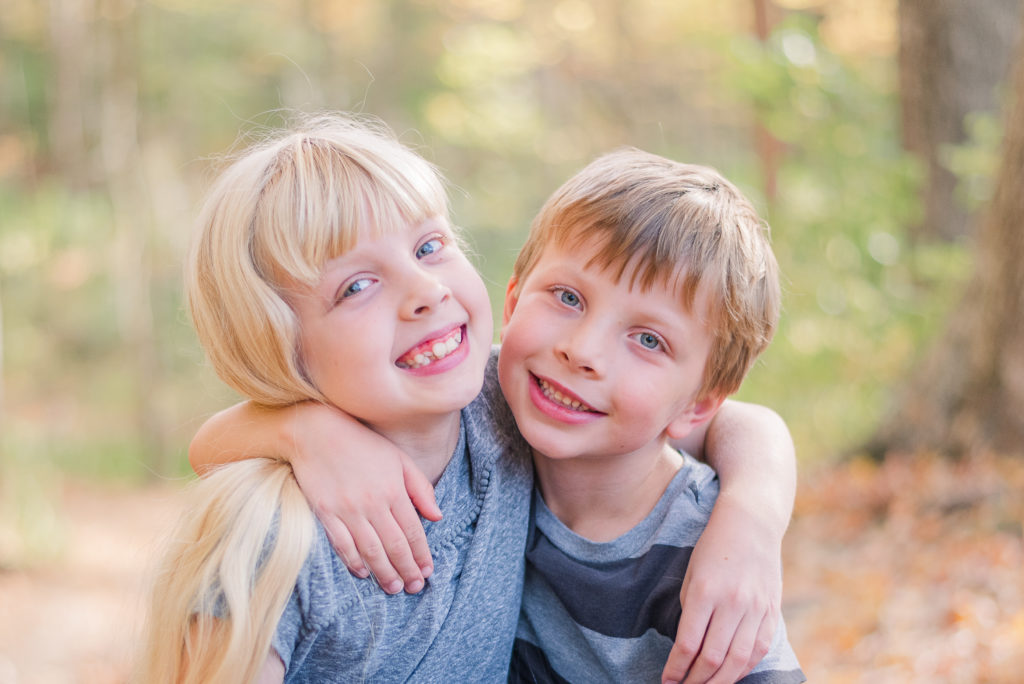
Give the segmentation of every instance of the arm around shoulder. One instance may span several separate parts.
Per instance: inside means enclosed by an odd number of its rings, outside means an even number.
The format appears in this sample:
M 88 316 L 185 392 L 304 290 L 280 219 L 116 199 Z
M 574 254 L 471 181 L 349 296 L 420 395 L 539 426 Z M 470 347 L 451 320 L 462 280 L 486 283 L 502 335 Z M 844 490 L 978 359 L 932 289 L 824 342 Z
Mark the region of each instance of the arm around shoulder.
M 772 538 L 780 543 L 791 517 L 796 488 L 796 463 L 795 448 L 789 431 L 783 419 L 774 411 L 764 406 L 732 400 L 727 400 L 708 428 L 704 446 L 707 461 L 718 473 L 721 483 L 720 501 L 745 505 L 765 526 L 764 532 L 770 532 Z
M 676 639 L 663 675 L 664 681 L 706 682 L 713 677 L 733 681 L 751 670 L 768 652 L 781 612 L 781 544 L 792 512 L 796 483 L 795 449 L 787 427 L 779 415 L 766 407 L 735 401 L 726 401 L 694 450 L 719 472 L 720 492 L 704 532 L 696 545 L 681 589 L 682 614 Z
M 353 573 L 365 577 L 370 571 L 390 594 L 402 590 L 419 591 L 432 570 L 432 560 L 417 510 L 433 521 L 441 518 L 430 482 L 401 450 L 354 418 L 332 406 L 311 400 L 280 408 L 266 408 L 244 401 L 215 414 L 202 425 L 190 445 L 189 458 L 196 473 L 203 474 L 216 465 L 261 456 L 289 461 L 305 497 L 323 525 L 335 549 Z
M 295 407 L 271 408 L 261 407 L 250 401 L 243 401 L 217 413 L 205 421 L 200 427 L 189 446 L 189 461 L 194 471 L 201 475 L 214 466 L 254 457 L 271 457 L 291 461 L 290 455 L 294 453 L 293 430 L 290 423 Z

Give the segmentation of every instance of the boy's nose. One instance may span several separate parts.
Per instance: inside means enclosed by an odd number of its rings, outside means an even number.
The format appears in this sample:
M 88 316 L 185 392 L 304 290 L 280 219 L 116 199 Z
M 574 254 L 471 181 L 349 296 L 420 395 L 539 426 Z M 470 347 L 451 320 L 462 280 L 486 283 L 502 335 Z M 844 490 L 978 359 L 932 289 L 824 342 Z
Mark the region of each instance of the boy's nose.
M 587 327 L 581 327 L 557 345 L 556 352 L 563 362 L 575 370 L 586 374 L 600 376 L 603 372 L 600 335 Z

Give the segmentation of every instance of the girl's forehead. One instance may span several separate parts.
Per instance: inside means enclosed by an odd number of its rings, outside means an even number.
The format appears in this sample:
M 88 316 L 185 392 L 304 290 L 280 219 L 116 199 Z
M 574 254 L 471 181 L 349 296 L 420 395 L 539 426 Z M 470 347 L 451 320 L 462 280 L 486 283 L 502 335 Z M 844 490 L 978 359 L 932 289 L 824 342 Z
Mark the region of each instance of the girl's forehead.
M 353 231 L 351 240 L 346 246 L 343 252 L 352 249 L 365 242 L 374 240 L 383 236 L 407 234 L 420 232 L 435 231 L 450 232 L 452 228 L 447 217 L 431 213 L 424 213 L 423 215 L 408 217 L 391 215 L 379 218 L 373 215 L 367 215 Z

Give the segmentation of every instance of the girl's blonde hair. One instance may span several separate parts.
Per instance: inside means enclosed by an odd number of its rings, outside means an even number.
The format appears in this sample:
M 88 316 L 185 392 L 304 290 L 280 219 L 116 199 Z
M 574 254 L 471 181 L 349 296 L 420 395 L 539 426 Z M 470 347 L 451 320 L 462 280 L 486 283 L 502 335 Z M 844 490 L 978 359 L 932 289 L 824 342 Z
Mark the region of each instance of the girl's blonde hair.
M 314 519 L 287 462 L 256 457 L 222 466 L 195 483 L 178 524 L 168 540 L 159 571 L 155 576 L 136 675 L 139 684 L 184 684 L 253 682 L 271 651 L 271 639 L 314 538 Z
M 402 144 L 377 120 L 335 115 L 304 118 L 291 129 L 251 147 L 232 162 L 211 187 L 185 267 L 186 297 L 198 336 L 217 374 L 236 390 L 258 404 L 278 407 L 309 399 L 326 400 L 305 374 L 299 352 L 299 324 L 287 301 L 288 288 L 316 285 L 326 262 L 352 248 L 357 241 L 408 227 L 433 216 L 448 217 L 447 197 L 441 176 L 431 164 Z M 310 548 L 315 522 L 287 462 L 253 458 L 223 466 L 200 481 L 171 541 L 157 576 L 138 664 L 138 682 L 249 682 L 256 676 L 270 651 L 272 636 Z
M 200 214 L 198 232 L 188 258 L 185 275 L 186 294 L 194 326 L 209 359 L 219 376 L 239 393 L 262 405 L 281 406 L 311 398 L 323 400 L 321 393 L 308 379 L 298 354 L 298 322 L 284 295 L 291 286 L 316 284 L 326 262 L 352 248 L 359 239 L 401 229 L 433 216 L 448 217 L 447 195 L 440 175 L 432 165 L 401 143 L 377 120 L 324 115 L 304 120 L 290 132 L 254 146 L 228 168 L 215 183 Z

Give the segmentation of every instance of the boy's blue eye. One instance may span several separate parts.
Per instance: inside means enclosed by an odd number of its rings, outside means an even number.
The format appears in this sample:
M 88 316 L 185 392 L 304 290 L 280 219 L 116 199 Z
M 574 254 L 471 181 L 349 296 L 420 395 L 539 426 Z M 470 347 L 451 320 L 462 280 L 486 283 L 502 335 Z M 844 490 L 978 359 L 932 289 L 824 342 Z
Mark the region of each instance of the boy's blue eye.
M 560 301 L 570 307 L 577 307 L 580 303 L 579 297 L 574 293 L 568 290 L 562 290 L 560 293 Z
M 660 347 L 660 341 L 658 337 L 650 333 L 640 333 L 638 337 L 639 344 L 648 349 L 656 349 Z
M 420 259 L 438 252 L 443 248 L 443 241 L 439 238 L 434 238 L 424 243 L 418 247 L 415 254 L 416 258 Z
M 341 298 L 343 299 L 355 295 L 369 287 L 373 281 L 369 278 L 359 278 L 347 286 L 342 292 Z

